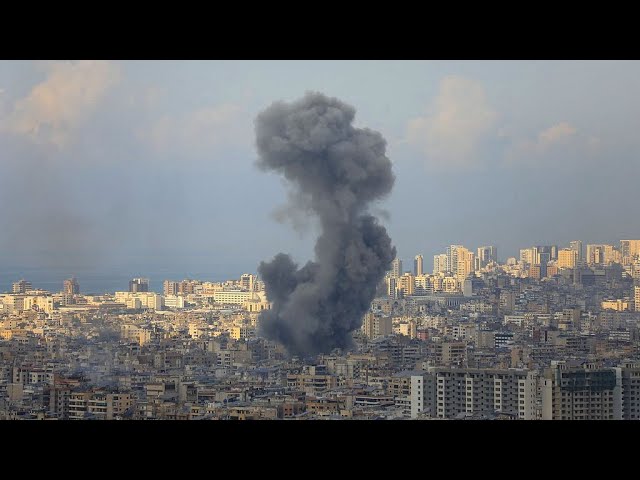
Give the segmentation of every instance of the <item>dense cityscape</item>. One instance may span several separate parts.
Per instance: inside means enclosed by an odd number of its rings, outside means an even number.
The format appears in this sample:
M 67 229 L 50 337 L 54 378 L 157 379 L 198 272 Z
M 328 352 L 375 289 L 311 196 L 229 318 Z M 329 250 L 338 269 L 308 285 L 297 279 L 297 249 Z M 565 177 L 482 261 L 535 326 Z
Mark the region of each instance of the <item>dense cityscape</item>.
M 111 60 L 0 61 L 0 145 L 2 153 L 0 236 L 0 421 L 33 420 L 19 426 L 71 424 L 82 429 L 86 421 L 103 420 L 92 426 L 176 424 L 162 420 L 289 420 L 273 424 L 306 427 L 292 420 L 356 421 L 360 427 L 381 419 L 421 428 L 420 420 L 449 420 L 445 426 L 492 420 L 640 420 L 640 233 L 632 219 L 637 217 L 640 140 L 634 127 L 640 111 L 640 63 L 627 61 L 321 60 L 160 60 Z M 212 445 L 236 443 L 215 431 Z M 287 438 L 307 440 L 303 432 Z
M 474 251 L 457 244 L 434 256 L 432 274 L 426 273 L 423 255 L 416 255 L 409 271 L 397 257 L 363 319 L 361 328 L 353 333 L 354 348 L 304 358 L 289 354 L 283 346 L 260 336 L 260 313 L 272 309 L 262 280 L 255 274 L 242 274 L 239 279 L 222 282 L 164 279 L 162 293 L 149 291 L 149 279 L 135 277 L 123 291 L 99 295 L 82 293 L 81 283 L 75 277 L 63 281 L 60 293 L 40 290 L 27 279 L 16 280 L 10 293 L 0 294 L 0 419 L 465 419 L 582 420 L 640 419 L 640 240 L 620 240 L 619 245 L 571 243 L 565 246 L 543 245 L 520 249 L 519 256 L 500 261 L 495 246 L 481 246 Z

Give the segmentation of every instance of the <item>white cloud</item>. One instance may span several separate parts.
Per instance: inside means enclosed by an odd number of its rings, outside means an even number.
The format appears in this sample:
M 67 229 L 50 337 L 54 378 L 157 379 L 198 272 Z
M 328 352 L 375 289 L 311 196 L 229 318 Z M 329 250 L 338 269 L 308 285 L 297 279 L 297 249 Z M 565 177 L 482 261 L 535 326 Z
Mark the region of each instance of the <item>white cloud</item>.
M 537 146 L 539 149 L 544 150 L 554 145 L 565 141 L 569 138 L 576 134 L 577 131 L 575 127 L 566 122 L 561 122 L 539 133 L 538 137 Z
M 14 134 L 25 135 L 35 141 L 49 143 L 62 146 L 68 143 L 73 133 L 99 105 L 105 94 L 120 78 L 120 70 L 118 66 L 108 61 L 79 61 L 75 62 L 54 62 L 43 64 L 47 74 L 46 79 L 34 87 L 26 97 L 17 100 L 4 119 L 0 119 L 0 129 Z
M 478 149 L 482 141 L 493 129 L 497 116 L 488 103 L 484 89 L 480 83 L 460 76 L 449 76 L 442 79 L 439 92 L 427 115 L 410 120 L 407 127 L 406 141 L 423 151 L 429 165 L 458 167 L 470 165 L 478 159 Z
M 570 163 L 576 160 L 585 161 L 587 157 L 597 154 L 600 148 L 601 141 L 598 137 L 585 135 L 574 126 L 564 120 L 540 131 L 534 138 L 522 138 L 514 140 L 505 151 L 505 164 L 537 166 L 543 163 L 564 164 Z
M 149 142 L 158 151 L 163 152 L 174 148 L 196 150 L 196 151 L 234 142 L 241 134 L 243 123 L 240 119 L 243 110 L 239 105 L 228 103 L 219 105 L 206 107 L 179 115 L 164 115 L 159 118 L 148 127 L 139 132 L 139 136 Z

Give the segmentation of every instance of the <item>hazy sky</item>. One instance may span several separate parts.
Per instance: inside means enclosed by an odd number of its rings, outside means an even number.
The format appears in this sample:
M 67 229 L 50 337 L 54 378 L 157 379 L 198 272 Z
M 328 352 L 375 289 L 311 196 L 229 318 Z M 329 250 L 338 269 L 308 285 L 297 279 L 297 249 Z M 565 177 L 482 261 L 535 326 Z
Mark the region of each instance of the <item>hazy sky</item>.
M 585 243 L 616 242 L 622 238 L 640 238 L 640 62 L 512 61 L 170 61 L 23 62 L 7 61 L 0 65 L 0 267 L 115 268 L 134 265 L 137 269 L 256 271 L 258 262 L 284 250 L 302 262 L 311 256 L 316 233 L 302 230 L 315 227 L 302 219 L 298 229 L 277 221 L 279 208 L 286 202 L 287 190 L 280 177 L 256 169 L 253 124 L 256 114 L 276 100 L 294 100 L 311 89 L 335 96 L 357 108 L 356 126 L 376 129 L 388 140 L 388 151 L 397 179 L 393 193 L 377 207 L 389 215 L 385 222 L 407 270 L 415 253 L 425 254 L 425 266 L 430 270 L 433 256 L 452 243 L 474 248 L 486 244 L 497 244 L 501 260 L 532 244 L 564 243 L 579 238 Z

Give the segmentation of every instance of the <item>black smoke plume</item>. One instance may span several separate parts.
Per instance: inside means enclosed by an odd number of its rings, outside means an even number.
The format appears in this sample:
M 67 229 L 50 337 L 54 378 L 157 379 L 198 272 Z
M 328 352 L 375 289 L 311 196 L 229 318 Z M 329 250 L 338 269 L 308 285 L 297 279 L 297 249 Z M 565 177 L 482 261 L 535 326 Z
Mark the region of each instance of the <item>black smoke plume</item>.
M 353 127 L 355 109 L 335 98 L 330 98 L 318 93 L 307 93 L 303 98 L 292 103 L 276 102 L 257 116 L 255 124 L 260 168 L 283 174 L 293 187 L 289 208 L 301 208 L 318 216 L 322 231 L 315 245 L 315 260 L 299 268 L 288 255 L 280 253 L 270 262 L 261 262 L 258 271 L 266 286 L 267 297 L 273 305 L 272 310 L 263 312 L 260 318 L 261 333 L 268 338 L 282 343 L 291 354 L 312 355 L 330 351 L 335 348 L 349 348 L 352 343 L 351 332 L 361 327 L 363 317 L 375 295 L 377 286 L 389 269 L 396 252 L 386 231 L 368 211 L 369 205 L 390 192 L 395 180 L 390 161 L 385 155 L 386 141 L 378 132 Z

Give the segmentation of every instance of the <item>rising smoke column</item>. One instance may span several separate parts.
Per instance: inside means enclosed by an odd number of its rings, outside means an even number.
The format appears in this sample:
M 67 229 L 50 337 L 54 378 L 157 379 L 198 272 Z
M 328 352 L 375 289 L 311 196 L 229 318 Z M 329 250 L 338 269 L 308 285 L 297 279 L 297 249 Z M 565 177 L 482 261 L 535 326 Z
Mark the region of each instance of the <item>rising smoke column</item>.
M 386 231 L 367 210 L 371 202 L 381 198 L 390 192 L 395 180 L 390 161 L 385 155 L 386 141 L 378 132 L 353 127 L 355 109 L 335 98 L 330 98 L 318 93 L 307 93 L 303 98 L 292 103 L 276 102 L 257 116 L 255 126 L 260 168 L 283 174 L 293 187 L 289 209 L 301 208 L 319 217 L 322 232 L 315 245 L 315 259 L 299 269 L 288 255 L 280 253 L 270 262 L 261 262 L 258 271 L 265 283 L 267 296 L 273 308 L 260 315 L 260 330 L 265 337 L 282 343 L 291 354 L 313 355 L 337 348 L 349 348 L 352 343 L 351 332 L 361 326 L 363 317 L 375 296 L 376 287 L 389 269 L 396 252 Z

